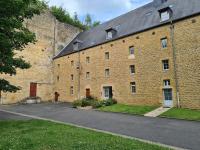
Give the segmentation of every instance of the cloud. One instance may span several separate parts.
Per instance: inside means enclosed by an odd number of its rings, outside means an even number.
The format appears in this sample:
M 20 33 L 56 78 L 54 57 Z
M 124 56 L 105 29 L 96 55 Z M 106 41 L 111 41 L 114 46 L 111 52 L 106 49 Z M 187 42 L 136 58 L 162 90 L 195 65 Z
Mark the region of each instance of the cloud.
M 72 16 L 74 13 L 75 12 L 77 12 L 81 20 L 82 19 L 83 19 L 86 14 L 89 13 L 92 17 L 95 20 L 99 20 L 102 22 L 106 21 L 136 8 L 145 4 L 152 1 L 153 0 L 109 0 L 105 1 L 101 0 L 50 0 L 49 3 L 51 6 L 54 5 L 60 6 L 64 7 Z

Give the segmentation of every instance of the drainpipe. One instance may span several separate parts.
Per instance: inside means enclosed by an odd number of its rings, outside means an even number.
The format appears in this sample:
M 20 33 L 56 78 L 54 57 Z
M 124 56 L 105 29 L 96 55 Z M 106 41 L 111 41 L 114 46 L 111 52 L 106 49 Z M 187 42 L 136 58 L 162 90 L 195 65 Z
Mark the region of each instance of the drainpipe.
M 81 75 L 80 69 L 81 65 L 80 64 L 80 50 L 78 50 L 78 99 L 80 99 L 80 73 Z
M 173 57 L 174 71 L 174 76 L 175 82 L 176 86 L 175 84 L 176 88 L 176 94 L 177 106 L 179 109 L 181 105 L 180 104 L 179 88 L 179 86 L 177 76 L 177 71 L 176 56 L 176 50 L 174 42 L 174 24 L 172 19 L 171 17 L 170 31 L 171 37 L 172 49 L 173 53 Z

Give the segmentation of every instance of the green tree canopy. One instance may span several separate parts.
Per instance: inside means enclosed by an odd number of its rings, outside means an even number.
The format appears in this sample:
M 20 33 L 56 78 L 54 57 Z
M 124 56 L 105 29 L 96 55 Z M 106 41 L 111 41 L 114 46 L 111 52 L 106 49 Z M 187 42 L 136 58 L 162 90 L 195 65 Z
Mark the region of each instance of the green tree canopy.
M 24 20 L 27 19 L 31 19 L 35 14 L 39 15 L 41 10 L 45 7 L 45 3 L 38 0 L 0 0 L 0 55 L 0 74 L 7 74 L 11 76 L 16 74 L 16 70 L 17 68 L 22 69 L 26 69 L 30 67 L 29 63 L 25 62 L 22 57 L 17 57 L 16 55 L 16 51 L 22 51 L 25 47 L 27 45 L 30 43 L 34 43 L 36 41 L 35 36 L 35 34 L 29 31 L 24 25 Z M 12 85 L 6 80 L 1 77 L 0 78 L 0 93 L 1 91 L 8 92 L 15 92 L 20 89 L 20 88 L 14 85 Z

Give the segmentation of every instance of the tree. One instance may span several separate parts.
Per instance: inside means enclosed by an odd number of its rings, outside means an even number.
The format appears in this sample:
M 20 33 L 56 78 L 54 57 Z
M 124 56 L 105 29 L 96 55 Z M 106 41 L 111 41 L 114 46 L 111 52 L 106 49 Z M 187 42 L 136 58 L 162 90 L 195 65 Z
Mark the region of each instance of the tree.
M 22 69 L 26 69 L 30 68 L 31 65 L 28 63 L 24 61 L 22 57 L 19 57 L 15 54 L 19 51 L 22 51 L 25 47 L 27 44 L 36 42 L 35 34 L 31 32 L 25 27 L 24 22 L 27 19 L 31 19 L 35 14 L 39 15 L 42 9 L 46 7 L 45 3 L 38 0 L 1 0 L 0 3 L 0 58 L 0 74 L 6 74 L 11 76 L 16 75 L 16 70 L 17 68 Z M 0 77 L 0 97 L 1 95 L 1 91 L 8 92 L 15 92 L 19 90 L 21 88 L 11 84 L 6 80 Z
M 92 25 L 92 20 L 90 14 L 87 14 L 85 20 L 85 24 L 89 29 Z
M 95 27 L 99 25 L 100 25 L 100 21 L 94 21 L 92 26 Z
M 75 22 L 79 21 L 77 12 L 74 12 L 74 21 L 77 21 Z

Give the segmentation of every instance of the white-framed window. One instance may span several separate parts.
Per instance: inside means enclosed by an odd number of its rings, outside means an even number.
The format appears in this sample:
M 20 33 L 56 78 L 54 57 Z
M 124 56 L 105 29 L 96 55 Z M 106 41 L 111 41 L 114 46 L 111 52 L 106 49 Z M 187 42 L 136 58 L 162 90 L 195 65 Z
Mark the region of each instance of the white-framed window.
M 108 60 L 109 60 L 109 56 L 110 58 L 109 53 L 110 52 L 105 52 L 105 59 Z
M 109 77 L 110 75 L 110 69 L 105 69 L 105 77 Z
M 113 36 L 112 31 L 108 31 L 107 34 L 107 39 L 112 39 Z
M 166 10 L 161 12 L 160 11 L 161 22 L 166 21 L 170 19 L 170 14 L 168 10 Z
M 90 63 L 90 57 L 86 57 L 86 63 Z
M 74 61 L 72 59 L 71 63 L 71 67 L 74 67 Z
M 171 84 L 169 78 L 168 80 L 164 80 L 163 83 L 164 87 L 170 87 Z
M 90 72 L 86 72 L 86 79 L 90 79 Z
M 169 60 L 164 60 L 162 61 L 163 69 L 164 70 L 169 70 Z
M 165 37 L 166 38 L 162 38 L 161 41 L 161 47 L 163 48 L 167 48 L 168 42 L 167 38 Z
M 74 79 L 74 75 L 72 73 L 71 75 L 71 81 L 75 80 Z
M 135 74 L 135 65 L 130 65 L 130 72 L 131 74 Z
M 129 49 L 129 53 L 130 55 L 134 55 L 135 53 L 135 51 L 134 46 L 130 46 Z
M 136 93 L 136 83 L 135 82 L 131 82 L 130 85 L 131 93 L 134 94 Z
M 74 93 L 74 87 L 72 85 L 70 88 L 70 95 L 73 95 Z

